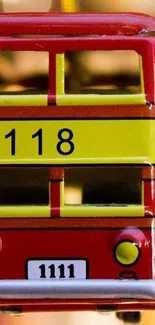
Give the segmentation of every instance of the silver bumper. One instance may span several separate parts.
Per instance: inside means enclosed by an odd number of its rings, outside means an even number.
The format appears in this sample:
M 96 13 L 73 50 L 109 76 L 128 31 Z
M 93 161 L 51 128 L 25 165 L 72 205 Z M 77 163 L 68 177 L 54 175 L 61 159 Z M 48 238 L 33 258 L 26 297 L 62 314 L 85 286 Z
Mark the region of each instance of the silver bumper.
M 44 280 L 0 280 L 0 299 L 66 299 L 64 300 L 71 299 L 123 299 L 140 299 L 155 300 L 155 280 L 50 280 L 52 281 Z

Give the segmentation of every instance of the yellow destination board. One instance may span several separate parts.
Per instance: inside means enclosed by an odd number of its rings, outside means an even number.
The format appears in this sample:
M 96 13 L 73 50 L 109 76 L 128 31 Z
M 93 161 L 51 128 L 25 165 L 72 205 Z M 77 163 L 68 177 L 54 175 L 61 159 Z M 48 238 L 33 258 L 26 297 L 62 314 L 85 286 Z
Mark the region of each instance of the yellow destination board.
M 131 163 L 155 163 L 155 120 L 131 120 L 101 120 L 14 120 L 10 121 L 0 120 L 0 164 L 59 164 L 84 164 Z

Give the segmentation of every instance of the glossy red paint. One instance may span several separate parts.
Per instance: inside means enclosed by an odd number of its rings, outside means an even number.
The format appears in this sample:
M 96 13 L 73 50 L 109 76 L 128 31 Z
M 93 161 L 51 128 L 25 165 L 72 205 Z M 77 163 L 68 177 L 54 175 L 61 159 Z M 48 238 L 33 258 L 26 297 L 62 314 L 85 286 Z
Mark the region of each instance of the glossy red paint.
M 154 216 L 155 212 L 155 199 L 154 195 L 155 191 L 155 181 L 151 179 L 144 182 L 144 198 L 145 212 L 145 216 Z
M 108 312 L 108 313 L 116 311 L 131 311 L 144 310 L 151 310 L 155 309 L 155 304 L 152 300 L 152 302 L 143 301 L 133 302 L 129 304 L 125 301 L 121 302 L 121 301 L 112 300 L 109 302 L 105 301 L 104 303 L 100 300 L 90 300 L 89 302 L 84 299 L 82 301 L 76 300 L 74 305 L 72 301 L 60 300 L 53 300 L 52 303 L 47 300 L 38 300 L 37 302 L 33 300 L 28 301 L 24 300 L 22 302 L 22 307 L 21 305 L 21 301 L 17 300 L 16 301 L 8 300 L 4 300 L 2 304 L 2 309 L 6 314 L 6 309 L 15 314 L 29 312 L 47 312 L 51 311 L 55 312 L 72 311 L 92 311 L 101 313 Z
M 45 260 L 48 259 L 85 259 L 87 262 L 87 277 L 91 279 L 119 279 L 123 271 L 125 277 L 126 272 L 135 272 L 138 279 L 152 279 L 152 265 L 151 229 L 145 229 L 139 230 L 145 239 L 141 246 L 141 254 L 139 259 L 135 265 L 129 266 L 120 266 L 115 260 L 113 254 L 114 244 L 114 240 L 120 233 L 120 228 L 111 228 L 110 223 L 108 228 L 97 229 L 85 228 L 71 229 L 56 228 L 36 229 L 32 230 L 28 229 L 4 230 L 0 230 L 0 236 L 3 248 L 0 254 L 0 263 L 1 267 L 0 272 L 0 279 L 23 279 L 27 277 L 27 261 L 33 259 Z M 135 238 L 135 232 L 138 233 L 138 230 L 134 228 L 125 230 L 124 238 L 128 239 L 130 233 L 130 238 Z M 143 265 L 148 265 L 144 269 Z
M 50 187 L 49 191 L 50 195 L 50 211 L 51 217 L 56 217 L 56 218 L 60 217 L 60 185 L 61 181 L 59 180 L 50 180 L 49 183 L 49 187 Z
M 57 168 L 49 168 L 49 190 L 50 196 L 49 200 L 50 204 L 50 209 L 51 217 L 54 217 L 59 218 L 60 216 L 60 189 L 61 183 L 64 178 L 64 169 L 60 167 Z
M 130 13 L 107 13 L 109 14 L 101 13 L 70 13 L 66 14 L 58 13 L 51 14 L 53 13 L 17 13 L 19 14 L 13 13 L 8 14 L 0 13 L 0 35 L 5 36 L 23 34 L 55 34 L 67 34 L 71 35 L 88 34 L 111 35 L 135 35 L 139 34 L 143 32 L 147 32 L 155 30 L 155 21 L 153 17 L 144 14 Z
M 51 311 L 55 312 L 76 311 L 85 311 L 104 312 L 125 311 L 131 311 L 144 310 L 151 310 L 155 309 L 155 304 L 152 300 L 152 302 L 143 301 L 133 302 L 129 304 L 125 301 L 121 302 L 121 301 L 112 300 L 109 302 L 105 301 L 104 304 L 100 299 L 96 300 L 86 301 L 84 298 L 82 301 L 76 300 L 74 305 L 72 301 L 58 300 L 53 300 L 52 303 L 50 301 L 44 300 L 35 301 L 33 300 L 28 301 L 24 300 L 22 302 L 22 307 L 21 305 L 21 301 L 17 300 L 16 302 L 11 300 L 8 301 L 4 300 L 2 304 L 2 308 L 6 313 L 5 306 L 6 304 L 8 309 L 16 314 L 18 313 L 33 312 L 47 312 Z
M 3 248 L 0 254 L 0 262 L 1 266 L 0 275 L 0 279 L 23 279 L 27 277 L 27 261 L 33 259 L 52 259 L 56 258 L 61 259 L 66 258 L 71 259 L 86 259 L 88 264 L 87 275 L 89 279 L 107 279 L 132 278 L 136 276 L 136 279 L 152 279 L 152 261 L 151 228 L 136 229 L 134 226 L 129 229 L 111 228 L 110 218 L 109 220 L 109 228 L 100 227 L 96 228 L 57 228 L 49 227 L 45 229 L 31 229 L 21 228 L 0 230 L 0 235 L 2 240 Z M 1 306 L 5 308 L 9 306 L 12 311 L 17 308 L 23 312 L 34 311 L 69 311 L 96 310 L 100 307 L 113 310 L 124 310 L 149 309 L 154 306 L 152 302 L 136 301 L 135 300 L 128 305 L 128 300 L 107 300 L 103 301 L 100 299 L 64 300 L 51 299 L 53 300 L 34 300 L 30 301 L 24 300 L 19 300 L 15 301 L 9 300 L 1 300 Z M 136 233 L 140 234 L 142 244 L 140 257 L 136 264 L 129 267 L 123 267 L 118 264 L 113 257 L 114 239 L 118 238 L 122 232 L 124 238 L 135 238 Z M 52 227 L 54 219 L 50 221 Z M 32 219 L 28 224 L 33 223 Z M 62 224 L 60 219 L 59 224 Z M 147 246 L 145 244 L 147 240 Z
M 19 218 L 13 219 L 15 218 L 10 218 L 8 224 L 8 219 L 4 218 L 0 219 L 0 230 L 18 229 L 22 229 L 27 228 L 32 230 L 35 229 L 47 229 L 45 228 L 54 229 L 81 229 L 79 228 L 86 229 L 100 229 L 105 228 L 109 229 L 110 227 L 115 229 L 119 229 L 121 230 L 127 227 L 143 229 L 153 229 L 154 225 L 154 218 L 150 217 L 126 217 L 122 215 L 122 217 L 116 217 L 118 218 L 110 217 L 104 217 L 93 218 L 89 217 L 85 218 L 73 218 L 69 217 L 61 218 L 39 218 L 39 220 L 36 218 Z
M 126 241 L 132 241 L 137 244 L 139 248 L 143 250 L 148 244 L 148 246 L 150 245 L 148 240 L 145 236 L 143 231 L 137 228 L 133 229 L 132 229 L 129 227 L 128 227 L 124 229 L 119 231 L 114 239 L 114 245 L 116 245 L 120 242 L 128 240 Z
M 140 119 L 147 118 L 155 118 L 155 105 L 150 104 L 144 105 L 123 105 L 113 105 L 89 106 L 84 105 L 82 106 L 61 106 L 57 107 L 56 105 L 48 106 L 22 106 L 22 108 L 18 106 L 7 107 L 0 107 L 0 119 L 25 119 L 29 118 L 30 119 L 34 118 L 39 119 L 52 119 L 56 118 L 60 119 L 67 118 L 79 119 L 86 118 L 90 119 L 97 118 L 111 118 L 117 119 L 122 118 L 126 119 L 135 118 L 142 118 Z

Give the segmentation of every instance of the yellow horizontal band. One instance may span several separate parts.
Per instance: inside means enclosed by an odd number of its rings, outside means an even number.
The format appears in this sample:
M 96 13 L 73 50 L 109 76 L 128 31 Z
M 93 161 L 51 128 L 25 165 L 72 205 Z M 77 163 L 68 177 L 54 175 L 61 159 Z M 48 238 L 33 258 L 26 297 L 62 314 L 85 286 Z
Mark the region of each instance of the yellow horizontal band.
M 47 94 L 43 95 L 43 94 L 32 95 L 28 94 L 21 94 L 1 95 L 0 93 L 0 106 L 47 106 L 48 104 L 48 96 Z
M 15 206 L 9 205 L 11 206 L 0 206 L 0 218 L 45 218 L 50 217 L 50 207 L 48 206 Z
M 60 216 L 63 217 L 118 217 L 122 216 L 127 217 L 137 217 L 144 216 L 144 206 L 142 205 L 128 205 L 124 207 L 125 206 L 118 206 L 98 207 L 94 205 L 80 205 L 78 206 L 69 206 L 61 207 L 60 210 Z
M 140 164 L 155 163 L 155 120 L 129 120 L 52 120 L 30 120 L 0 121 L 0 164 L 58 164 L 96 164 Z M 15 153 L 13 156 L 11 152 L 14 138 L 15 137 L 14 149 Z M 41 153 L 38 152 L 39 148 L 39 142 L 41 146 Z M 15 133 L 9 133 L 13 131 Z

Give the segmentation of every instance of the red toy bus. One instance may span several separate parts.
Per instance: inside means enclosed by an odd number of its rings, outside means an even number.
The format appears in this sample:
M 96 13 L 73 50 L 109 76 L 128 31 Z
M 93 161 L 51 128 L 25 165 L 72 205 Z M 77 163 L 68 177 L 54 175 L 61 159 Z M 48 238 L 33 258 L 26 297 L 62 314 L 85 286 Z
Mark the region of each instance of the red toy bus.
M 155 25 L 154 18 L 138 14 L 0 14 L 0 52 L 46 52 L 48 59 L 48 86 L 46 92 L 36 90 L 34 86 L 26 92 L 1 92 L 0 99 L 0 234 L 1 241 L 0 264 L 0 288 L 1 310 L 33 311 L 40 310 L 128 310 L 151 309 L 155 307 L 154 282 L 155 270 L 154 253 L 155 176 L 155 84 L 154 65 L 155 41 L 154 37 Z M 75 92 L 67 90 L 65 72 L 65 58 L 73 58 L 80 53 L 95 52 L 99 51 L 125 51 L 134 51 L 139 58 L 139 86 L 119 89 L 107 87 L 102 79 L 102 84 L 90 86 L 82 82 Z M 70 186 L 72 190 L 74 185 L 80 194 L 73 203 L 71 199 L 71 189 L 68 200 L 65 193 Z M 72 66 L 73 85 L 79 68 Z

